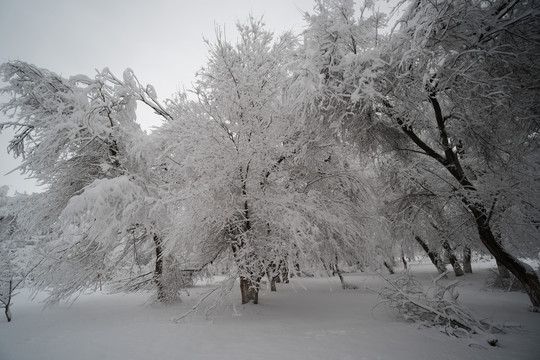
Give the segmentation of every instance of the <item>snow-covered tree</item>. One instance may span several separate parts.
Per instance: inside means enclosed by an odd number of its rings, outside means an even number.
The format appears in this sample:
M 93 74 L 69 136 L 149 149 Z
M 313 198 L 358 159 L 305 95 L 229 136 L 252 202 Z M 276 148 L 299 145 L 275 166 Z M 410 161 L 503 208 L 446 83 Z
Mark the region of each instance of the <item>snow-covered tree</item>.
M 419 154 L 407 152 L 398 158 L 396 153 L 393 157 L 387 154 L 386 159 L 378 158 L 381 163 L 378 169 L 379 178 L 382 184 L 380 196 L 386 217 L 391 220 L 396 233 L 400 234 L 399 242 L 409 251 L 409 255 L 413 255 L 410 250 L 415 248 L 414 244 L 420 245 L 432 261 L 439 272 L 446 271 L 444 259 L 446 257 L 454 268 L 456 275 L 460 276 L 464 272 L 471 272 L 466 259 L 472 248 L 476 251 L 484 252 L 478 243 L 473 221 L 460 201 L 452 196 L 453 190 L 447 183 L 439 178 Z M 464 253 L 463 270 L 457 259 L 456 252 L 458 248 Z
M 168 235 L 168 239 L 177 239 L 170 250 L 183 253 L 201 267 L 219 260 L 232 261 L 239 276 L 243 302 L 256 301 L 260 280 L 267 271 L 274 274 L 277 268 L 282 267 L 292 270 L 297 263 L 309 261 L 319 263 L 325 259 L 335 259 L 336 254 L 358 253 L 365 240 L 361 222 L 362 210 L 360 183 L 339 155 L 339 144 L 316 136 L 307 128 L 306 113 L 296 112 L 296 95 L 288 87 L 296 58 L 297 41 L 289 32 L 277 37 L 264 28 L 262 21 L 251 18 L 246 23 L 238 25 L 239 40 L 236 45 L 231 44 L 218 29 L 215 43 L 209 43 L 209 61 L 199 72 L 194 90 L 197 100 L 192 100 L 181 94 L 170 105 L 170 112 L 174 118 L 159 130 L 164 142 L 164 160 L 169 173 L 178 185 L 171 197 L 176 207 L 176 218 Z
M 516 257 L 538 246 L 538 230 L 534 219 L 538 218 L 539 204 L 535 200 L 540 189 L 536 174 L 538 173 L 538 114 L 536 100 L 538 93 L 533 74 L 538 71 L 540 48 L 537 43 L 540 15 L 538 4 L 531 2 L 497 1 L 484 2 L 462 1 L 413 1 L 401 21 L 400 29 L 392 38 L 385 52 L 388 65 L 382 86 L 379 110 L 383 113 L 386 124 L 396 128 L 409 140 L 405 150 L 423 154 L 433 174 L 450 187 L 452 197 L 461 203 L 471 216 L 481 241 L 495 258 L 512 272 L 524 285 L 534 306 L 540 306 L 540 283 L 535 271 Z
M 372 108 L 365 105 L 367 100 L 379 97 L 375 87 L 376 81 L 382 74 L 383 63 L 376 45 L 381 39 L 375 40 L 377 31 L 373 21 L 373 16 L 382 17 L 376 10 L 371 17 L 364 5 L 361 18 L 356 17 L 354 2 L 350 0 L 316 0 L 313 14 L 306 13 L 305 18 L 308 25 L 304 33 L 304 43 L 301 50 L 299 70 L 296 74 L 297 80 L 294 85 L 298 94 L 298 98 L 304 100 L 298 104 L 318 113 L 319 117 L 314 119 L 312 126 L 318 126 L 320 131 L 330 131 L 345 140 L 360 136 L 374 124 L 367 124 L 359 130 L 360 123 L 357 119 L 362 118 L 364 122 L 371 117 Z
M 16 290 L 24 284 L 27 277 L 35 268 L 35 264 L 32 263 L 30 254 L 35 244 L 35 239 L 30 236 L 21 225 L 21 220 L 16 216 L 24 208 L 31 205 L 34 195 L 30 196 L 16 193 L 15 196 L 7 196 L 9 188 L 7 185 L 0 188 L 0 308 L 3 308 L 8 322 L 12 321 L 12 314 L 11 307 L 13 304 L 13 299 L 17 294 Z
M 155 92 L 151 86 L 143 87 L 130 69 L 125 70 L 123 79 L 118 79 L 106 68 L 93 79 L 81 75 L 65 79 L 51 72 L 20 61 L 4 63 L 0 69 L 7 84 L 1 91 L 11 97 L 2 107 L 2 111 L 13 120 L 0 125 L 16 130 L 8 149 L 16 157 L 23 158 L 20 170 L 46 186 L 48 190 L 36 196 L 34 205 L 17 216 L 25 219 L 25 226 L 30 230 L 48 233 L 48 241 L 39 247 L 45 260 L 34 284 L 39 288 L 53 288 L 50 300 L 58 300 L 109 278 L 114 269 L 124 265 L 127 257 L 140 269 L 140 259 L 148 257 L 136 253 L 145 251 L 160 254 L 159 228 L 167 218 L 162 214 L 152 216 L 153 205 L 159 196 L 151 158 L 145 150 L 147 136 L 136 122 L 136 101 L 143 102 L 164 118 L 168 116 L 157 100 Z M 158 298 L 162 299 L 164 293 L 160 279 L 161 273 L 155 272 L 155 279 L 158 289 Z M 157 269 L 161 269 L 162 258 L 155 259 Z
M 536 2 L 494 1 L 411 1 L 405 14 L 399 22 L 398 30 L 387 40 L 377 43 L 361 42 L 357 36 L 362 33 L 361 20 L 354 19 L 354 8 L 350 0 L 318 1 L 315 15 L 308 18 L 309 26 L 306 32 L 305 71 L 299 82 L 314 101 L 310 105 L 320 109 L 324 125 L 336 131 L 343 138 L 373 154 L 389 151 L 418 153 L 423 159 L 415 180 L 418 185 L 429 179 L 447 188 L 442 194 L 462 206 L 470 216 L 480 240 L 495 258 L 514 273 L 524 284 L 534 306 L 540 305 L 540 283 L 535 271 L 515 256 L 538 247 L 538 229 L 535 221 L 538 217 L 539 204 L 532 199 L 538 199 L 538 114 L 536 101 L 538 97 L 534 74 L 538 71 L 539 47 L 537 43 L 539 12 Z
M 349 0 L 317 0 L 313 13 L 306 13 L 305 18 L 308 25 L 303 34 L 304 41 L 299 51 L 299 59 L 291 87 L 297 99 L 295 103 L 299 110 L 307 114 L 307 126 L 316 137 L 339 143 L 345 148 L 350 162 L 357 164 L 351 170 L 370 184 L 369 207 L 369 222 L 372 229 L 371 242 L 374 253 L 370 251 L 368 257 L 375 254 L 382 255 L 381 249 L 387 259 L 392 261 L 393 246 L 389 242 L 388 223 L 384 220 L 375 194 L 377 181 L 373 163 L 378 145 L 377 123 L 368 121 L 373 118 L 373 108 L 365 105 L 378 96 L 375 86 L 377 80 L 381 75 L 383 65 L 377 45 L 384 38 L 379 32 L 385 23 L 384 16 L 377 11 L 373 2 L 365 2 L 360 5 L 360 17 L 355 12 L 355 3 Z

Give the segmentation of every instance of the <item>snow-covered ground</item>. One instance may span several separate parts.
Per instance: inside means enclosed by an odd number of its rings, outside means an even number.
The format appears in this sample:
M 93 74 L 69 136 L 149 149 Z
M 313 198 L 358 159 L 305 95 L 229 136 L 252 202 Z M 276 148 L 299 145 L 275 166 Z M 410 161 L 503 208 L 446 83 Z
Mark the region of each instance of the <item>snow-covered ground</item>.
M 375 307 L 379 297 L 374 291 L 383 286 L 383 280 L 375 274 L 358 273 L 345 275 L 346 281 L 359 287 L 355 290 L 341 290 L 338 278 L 295 278 L 288 284 L 278 284 L 278 292 L 262 291 L 259 305 L 240 305 L 237 288 L 218 310 L 208 317 L 204 316 L 204 307 L 213 303 L 211 298 L 203 303 L 200 310 L 177 323 L 170 320 L 187 312 L 212 285 L 202 284 L 191 290 L 190 296 L 185 295 L 181 303 L 166 306 L 148 303 L 149 293 L 107 294 L 99 292 L 82 296 L 75 302 L 44 309 L 38 299 L 30 301 L 24 288 L 14 300 L 13 321 L 8 324 L 4 318 L 0 319 L 0 360 L 127 359 L 218 359 L 222 360 L 291 359 L 435 359 L 439 360 L 452 359 L 540 359 L 540 313 L 528 312 L 529 301 L 525 294 L 482 289 L 491 263 L 480 263 L 473 266 L 474 274 L 460 278 L 460 301 L 482 317 L 496 322 L 514 326 L 498 336 L 499 346 L 482 349 L 470 345 L 472 341 L 486 345 L 483 338 L 463 339 L 451 338 L 434 329 L 420 328 L 415 324 L 405 322 L 383 306 Z M 413 265 L 413 273 L 427 283 L 436 274 L 432 265 L 423 263 Z

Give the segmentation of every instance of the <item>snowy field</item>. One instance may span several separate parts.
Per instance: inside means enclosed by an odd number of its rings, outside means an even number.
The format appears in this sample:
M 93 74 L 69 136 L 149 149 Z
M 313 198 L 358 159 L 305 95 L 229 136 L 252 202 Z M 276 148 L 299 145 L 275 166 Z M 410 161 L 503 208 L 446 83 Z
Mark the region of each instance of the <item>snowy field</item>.
M 166 306 L 148 303 L 149 294 L 108 294 L 101 292 L 81 296 L 75 303 L 59 305 L 44 310 L 38 298 L 32 301 L 28 299 L 28 291 L 24 288 L 15 299 L 13 322 L 7 323 L 4 317 L 0 321 L 0 360 L 147 359 L 219 359 L 223 360 L 262 359 L 382 359 L 484 359 L 540 359 L 540 314 L 528 312 L 529 301 L 525 293 L 484 290 L 484 283 L 492 263 L 473 264 L 474 274 L 462 277 L 458 288 L 461 302 L 483 318 L 512 326 L 503 334 L 498 334 L 499 347 L 489 347 L 483 338 L 459 339 L 449 337 L 435 329 L 420 328 L 415 324 L 405 322 L 383 306 L 376 307 L 378 296 L 374 291 L 383 286 L 383 280 L 377 274 L 345 274 L 346 281 L 359 287 L 355 290 L 341 290 L 338 278 L 296 278 L 289 284 L 278 284 L 278 292 L 262 291 L 259 305 L 239 305 L 240 297 L 235 285 L 235 291 L 218 310 L 208 317 L 204 316 L 204 308 L 214 302 L 210 298 L 203 303 L 199 311 L 176 323 L 170 320 L 187 312 L 212 285 L 202 284 L 191 290 L 189 297 L 185 294 L 181 303 Z M 426 284 L 436 275 L 431 264 L 413 264 L 413 273 Z M 474 343 L 481 344 L 487 348 L 475 347 Z

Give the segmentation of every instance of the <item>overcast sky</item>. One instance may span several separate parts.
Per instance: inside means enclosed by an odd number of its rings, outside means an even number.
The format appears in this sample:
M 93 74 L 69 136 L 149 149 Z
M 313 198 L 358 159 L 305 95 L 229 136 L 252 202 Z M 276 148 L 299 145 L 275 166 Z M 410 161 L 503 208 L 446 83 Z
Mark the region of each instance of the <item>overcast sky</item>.
M 0 0 L 0 62 L 11 60 L 21 60 L 50 70 L 65 77 L 77 74 L 94 75 L 96 69 L 107 67 L 120 76 L 125 68 L 132 68 L 142 83 L 154 84 L 160 99 L 168 98 L 173 92 L 184 87 L 189 88 L 195 73 L 205 62 L 207 54 L 203 38 L 214 39 L 215 24 L 225 27 L 231 41 L 235 40 L 235 24 L 237 20 L 245 20 L 251 14 L 257 17 L 263 16 L 268 27 L 278 33 L 291 29 L 299 34 L 304 26 L 302 11 L 312 11 L 314 0 L 261 0 L 257 1 L 239 0 L 102 0 Z M 36 190 L 31 181 L 25 180 L 17 173 L 3 176 L 19 164 L 6 153 L 7 141 L 12 134 L 7 132 L 0 135 L 0 185 L 10 185 L 10 191 L 31 192 Z M 157 125 L 156 120 L 148 115 L 138 114 L 140 122 L 145 126 Z M 5 117 L 0 117 L 0 122 L 5 121 Z
M 244 21 L 251 14 L 256 17 L 264 16 L 264 20 L 268 27 L 278 33 L 289 30 L 300 33 L 304 27 L 303 14 L 307 11 L 312 12 L 314 0 L 115 0 L 0 0 L 0 61 L 21 60 L 52 71 L 65 77 L 78 74 L 93 76 L 96 69 L 107 67 L 120 76 L 126 67 L 132 68 L 141 82 L 153 84 L 161 101 L 179 89 L 190 87 L 196 71 L 205 63 L 208 54 L 202 38 L 214 39 L 215 25 L 224 26 L 231 42 L 236 40 L 235 25 L 238 20 Z M 30 192 L 35 191 L 34 184 L 15 173 L 8 176 L 3 176 L 19 164 L 6 153 L 7 141 L 12 133 L 6 132 L 0 135 L 0 185 L 10 185 L 11 191 Z M 151 114 L 138 114 L 138 121 L 146 128 L 159 124 Z M 0 114 L 0 122 L 6 120 Z

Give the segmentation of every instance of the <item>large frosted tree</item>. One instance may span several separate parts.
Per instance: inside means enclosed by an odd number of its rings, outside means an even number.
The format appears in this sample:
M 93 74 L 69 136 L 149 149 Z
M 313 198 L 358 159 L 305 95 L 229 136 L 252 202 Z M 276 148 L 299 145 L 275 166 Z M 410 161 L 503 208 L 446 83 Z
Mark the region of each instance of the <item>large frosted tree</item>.
M 537 88 L 534 75 L 539 69 L 540 46 L 537 41 L 539 33 L 540 9 L 535 2 L 499 1 L 483 2 L 465 1 L 412 1 L 402 20 L 400 29 L 388 44 L 385 54 L 389 63 L 381 90 L 383 95 L 379 111 L 408 138 L 413 149 L 424 155 L 442 181 L 446 182 L 452 189 L 452 196 L 459 200 L 472 217 L 480 239 L 493 256 L 522 282 L 534 306 L 540 306 L 540 284 L 538 276 L 532 268 L 518 259 L 519 251 L 512 251 L 512 247 L 523 250 L 538 246 L 538 233 L 535 221 L 539 215 L 538 193 L 540 188 L 537 177 L 539 168 Z
M 163 215 L 153 216 L 151 211 L 159 194 L 151 160 L 146 151 L 147 137 L 136 122 L 136 101 L 143 102 L 161 116 L 168 116 L 157 101 L 155 92 L 151 86 L 143 87 L 130 69 L 126 70 L 122 79 L 117 78 L 106 68 L 93 78 L 77 76 L 66 79 L 47 70 L 19 61 L 2 64 L 0 71 L 7 85 L 0 91 L 10 97 L 0 108 L 11 120 L 0 124 L 2 128 L 12 128 L 16 131 L 7 149 L 23 161 L 18 169 L 45 186 L 47 190 L 35 196 L 33 206 L 21 211 L 18 217 L 30 233 L 42 233 L 49 234 L 38 248 L 44 260 L 34 283 L 37 287 L 53 289 L 50 300 L 58 300 L 109 279 L 119 267 L 141 268 L 148 252 L 160 254 L 159 229 L 161 225 L 157 219 L 166 219 Z M 164 297 L 160 270 L 154 274 L 160 300 Z M 162 258 L 158 256 L 154 259 L 158 271 Z
M 250 19 L 247 23 L 238 25 L 239 42 L 232 45 L 218 29 L 215 43 L 209 43 L 209 61 L 199 72 L 194 91 L 198 99 L 192 100 L 181 94 L 169 107 L 174 119 L 160 129 L 164 143 L 163 158 L 169 173 L 177 182 L 178 188 L 172 197 L 177 205 L 177 218 L 168 236 L 177 239 L 176 250 L 191 255 L 201 267 L 220 259 L 230 258 L 239 277 L 243 303 L 250 301 L 256 302 L 260 279 L 266 272 L 274 273 L 280 267 L 291 269 L 300 262 L 316 263 L 353 253 L 358 256 L 366 239 L 360 219 L 363 213 L 360 183 L 343 161 L 337 142 L 319 137 L 307 127 L 306 113 L 296 111 L 296 94 L 288 90 L 296 58 L 297 40 L 289 33 L 276 37 L 264 27 L 261 21 Z
M 438 196 L 449 196 L 467 212 L 481 242 L 497 260 L 511 271 L 524 285 L 534 306 L 540 306 L 540 283 L 534 269 L 519 260 L 518 256 L 538 247 L 538 184 L 538 88 L 535 83 L 539 64 L 538 28 L 539 16 L 538 3 L 531 1 L 413 1 L 400 3 L 408 8 L 398 23 L 397 29 L 389 38 L 375 42 L 366 37 L 365 19 L 356 19 L 353 2 L 345 0 L 317 1 L 314 15 L 308 17 L 309 26 L 306 32 L 305 73 L 299 82 L 316 101 L 311 104 L 322 111 L 323 124 L 372 154 L 383 151 L 415 154 L 422 164 L 416 167 L 416 183 L 421 184 L 426 180 L 440 182 L 438 188 L 447 190 Z

